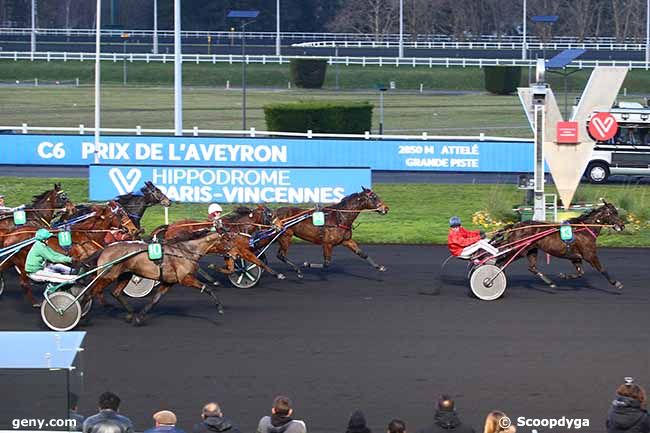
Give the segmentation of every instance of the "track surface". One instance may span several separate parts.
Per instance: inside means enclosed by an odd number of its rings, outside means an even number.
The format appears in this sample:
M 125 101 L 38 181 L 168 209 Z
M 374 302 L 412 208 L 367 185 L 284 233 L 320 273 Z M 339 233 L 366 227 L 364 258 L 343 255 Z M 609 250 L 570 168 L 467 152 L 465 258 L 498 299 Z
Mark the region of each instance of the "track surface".
M 93 309 L 90 323 L 79 328 L 87 332 L 83 362 L 86 383 L 81 393 L 80 412 L 93 413 L 98 394 L 110 388 L 124 399 L 122 412 L 133 418 L 139 431 L 150 426 L 152 413 L 166 406 L 177 412 L 182 428 L 191 429 L 204 402 L 216 399 L 245 432 L 253 432 L 259 417 L 268 412 L 275 393 L 286 393 L 295 399 L 295 416 L 306 419 L 310 432 L 344 431 L 351 410 L 364 409 L 373 430 L 380 433 L 393 416 L 407 420 L 411 432 L 431 421 L 433 398 L 443 392 L 456 396 L 460 412 L 478 431 L 487 412 L 498 407 L 512 416 L 589 418 L 591 427 L 581 431 L 600 432 L 614 390 L 624 376 L 633 375 L 640 383 L 650 386 L 648 338 L 650 293 L 647 286 L 647 250 L 606 249 L 600 255 L 612 274 L 626 283 L 622 295 L 611 289 L 602 277 L 589 268 L 586 278 L 551 291 L 529 274 L 521 261 L 508 271 L 509 289 L 504 299 L 489 303 L 467 297 L 464 262 L 451 262 L 444 271 L 441 296 L 423 296 L 416 293 L 440 281 L 439 265 L 447 255 L 445 248 L 422 246 L 367 246 L 367 251 L 389 270 L 381 275 L 347 251 L 335 250 L 333 269 L 326 273 L 312 268 L 301 283 L 292 274 L 283 282 L 264 275 L 261 286 L 250 291 L 223 287 L 219 292 L 227 307 L 226 315 L 218 318 L 208 298 L 190 289 L 176 286 L 141 329 L 122 322 L 122 312 L 115 307 Z M 2 309 L 1 330 L 44 330 L 38 313 L 27 306 L 12 279 L 0 302 Z M 318 261 L 320 248 L 300 244 L 289 251 L 292 258 Z M 551 276 L 568 269 L 569 264 L 555 259 L 545 269 Z M 5 410 L 20 404 L 17 396 L 2 392 Z

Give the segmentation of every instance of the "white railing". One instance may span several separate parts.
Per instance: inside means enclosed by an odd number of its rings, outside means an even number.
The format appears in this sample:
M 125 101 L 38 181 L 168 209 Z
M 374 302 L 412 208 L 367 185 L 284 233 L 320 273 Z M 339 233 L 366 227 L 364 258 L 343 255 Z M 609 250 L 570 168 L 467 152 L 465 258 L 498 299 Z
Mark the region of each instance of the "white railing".
M 341 134 L 315 133 L 310 130 L 305 133 L 269 131 L 259 131 L 254 128 L 247 130 L 223 130 L 201 129 L 196 126 L 190 129 L 183 129 L 183 135 L 196 137 L 201 136 L 226 136 L 253 137 L 264 136 L 269 137 L 316 138 L 335 138 L 364 140 L 375 139 L 406 140 L 450 140 L 485 141 L 530 142 L 530 139 L 505 137 L 488 136 L 482 133 L 477 136 L 436 136 L 425 133 L 418 135 L 372 134 L 369 130 L 362 134 Z M 20 126 L 0 126 L 0 131 L 12 131 L 17 134 L 42 133 L 68 133 L 78 135 L 87 135 L 94 134 L 95 128 L 82 125 L 75 127 L 51 127 L 31 126 L 25 123 Z M 133 128 L 100 128 L 100 135 L 161 135 L 174 136 L 175 129 L 153 129 L 137 126 Z
M 386 34 L 343 32 L 339 33 L 323 32 L 281 32 L 281 38 L 288 39 L 319 40 L 372 40 L 377 41 L 388 40 L 399 41 L 399 35 L 394 33 Z M 413 35 L 405 33 L 403 37 L 407 40 L 415 40 L 424 42 L 433 41 L 460 42 L 485 42 L 522 43 L 523 36 L 518 35 L 465 35 L 460 38 L 454 35 L 436 34 L 421 34 Z M 622 41 L 618 41 L 613 37 L 589 37 L 581 38 L 574 36 L 555 36 L 546 43 L 587 43 L 606 44 L 617 43 L 634 45 L 639 44 L 645 45 L 645 40 L 641 38 L 626 38 Z M 36 30 L 39 35 L 85 36 L 94 37 L 96 29 L 37 28 Z M 197 37 L 204 38 L 208 36 L 230 37 L 231 36 L 240 37 L 240 32 L 202 30 L 194 31 L 185 30 L 181 32 L 183 37 Z M 153 36 L 153 30 L 147 29 L 102 29 L 102 35 L 120 37 L 124 32 L 134 36 Z M 31 28 L 2 27 L 0 31 L 0 35 L 8 35 L 25 36 L 31 34 Z M 247 32 L 246 36 L 254 38 L 273 39 L 277 36 L 275 32 Z M 161 37 L 173 37 L 173 30 L 159 30 L 157 34 Z M 526 36 L 528 42 L 539 42 L 540 40 L 537 36 L 530 34 Z
M 404 41 L 404 47 L 415 49 L 444 49 L 463 50 L 467 49 L 484 50 L 521 50 L 523 45 L 522 41 Z M 543 43 L 539 41 L 531 41 L 526 44 L 529 50 L 550 50 L 581 49 L 601 51 L 645 51 L 645 43 L 588 42 L 566 41 Z M 358 40 L 333 40 L 329 41 L 320 41 L 296 43 L 292 44 L 293 47 L 310 48 L 394 48 L 399 47 L 399 42 L 392 40 L 380 41 Z
M 395 57 L 321 56 L 283 56 L 261 55 L 220 55 L 186 54 L 182 58 L 184 63 L 226 63 L 231 64 L 240 63 L 245 60 L 247 64 L 285 64 L 296 58 L 320 58 L 325 60 L 331 65 L 337 64 L 341 65 L 378 66 L 397 67 L 402 66 L 415 67 L 419 66 L 431 68 L 435 66 L 454 67 L 515 66 L 534 67 L 536 60 L 472 58 L 446 57 L 448 58 L 418 57 L 401 58 Z M 43 52 L 0 52 L 0 59 L 9 60 L 48 61 L 94 61 L 95 53 Z M 104 61 L 120 62 L 124 61 L 133 62 L 151 62 L 174 63 L 174 54 L 126 53 L 100 53 L 100 59 Z M 598 66 L 615 66 L 648 70 L 650 65 L 644 61 L 596 60 L 576 60 L 566 66 L 570 68 L 592 68 Z

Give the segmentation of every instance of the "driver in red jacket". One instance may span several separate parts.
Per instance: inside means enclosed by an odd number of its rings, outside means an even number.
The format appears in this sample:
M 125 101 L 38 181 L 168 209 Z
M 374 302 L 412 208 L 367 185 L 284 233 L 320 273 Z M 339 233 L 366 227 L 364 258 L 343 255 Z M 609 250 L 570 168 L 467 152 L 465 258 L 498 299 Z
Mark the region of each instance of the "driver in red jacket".
M 452 216 L 449 221 L 448 248 L 452 255 L 468 259 L 477 251 L 481 249 L 486 251 L 493 255 L 497 254 L 499 250 L 490 244 L 482 230 L 473 231 L 462 228 L 460 217 Z

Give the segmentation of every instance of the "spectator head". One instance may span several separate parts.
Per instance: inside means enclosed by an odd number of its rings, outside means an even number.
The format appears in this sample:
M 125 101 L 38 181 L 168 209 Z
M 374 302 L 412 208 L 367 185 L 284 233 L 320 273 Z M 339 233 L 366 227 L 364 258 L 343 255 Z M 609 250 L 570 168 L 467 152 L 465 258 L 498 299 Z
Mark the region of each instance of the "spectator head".
M 109 409 L 115 411 L 119 409 L 120 402 L 120 398 L 115 394 L 110 392 L 106 392 L 99 396 L 99 410 Z
M 486 417 L 484 429 L 484 433 L 515 433 L 516 429 L 509 419 L 506 414 L 500 411 L 492 411 Z
M 70 410 L 76 411 L 78 407 L 78 400 L 79 398 L 77 394 L 70 392 L 68 395 L 68 402 Z
M 153 413 L 153 418 L 155 422 L 156 427 L 163 426 L 175 426 L 177 419 L 176 415 L 172 412 L 168 410 L 157 411 L 154 415 Z
M 349 421 L 348 426 L 346 433 L 371 433 L 371 430 L 367 426 L 366 420 L 364 415 L 362 411 L 356 410 L 358 411 L 353 412 Z
M 455 409 L 455 403 L 453 399 L 449 396 L 447 395 L 442 395 L 439 399 L 437 404 L 438 408 L 438 410 L 443 411 L 454 411 Z
M 289 417 L 293 413 L 292 404 L 291 400 L 285 396 L 280 395 L 275 397 L 273 404 L 272 413 L 279 416 L 284 417 Z
M 205 419 L 209 417 L 221 417 L 224 415 L 223 414 L 220 407 L 218 403 L 214 402 L 210 402 L 210 403 L 205 404 L 202 410 L 202 418 Z
M 397 419 L 392 419 L 388 425 L 387 433 L 406 433 L 406 425 L 404 421 Z
M 645 407 L 646 401 L 646 393 L 644 389 L 640 386 L 634 383 L 634 379 L 630 377 L 625 377 L 625 383 L 619 386 L 616 391 L 617 395 L 623 397 L 627 397 L 639 401 L 642 407 Z

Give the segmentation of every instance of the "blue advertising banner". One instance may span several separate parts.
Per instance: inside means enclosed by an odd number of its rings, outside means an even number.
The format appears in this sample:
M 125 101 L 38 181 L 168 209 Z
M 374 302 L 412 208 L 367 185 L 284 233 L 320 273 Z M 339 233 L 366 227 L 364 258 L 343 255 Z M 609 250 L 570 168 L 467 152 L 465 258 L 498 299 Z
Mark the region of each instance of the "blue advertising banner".
M 361 190 L 362 186 L 371 187 L 371 172 L 369 168 L 244 168 L 141 166 L 90 165 L 90 200 L 108 200 L 116 196 L 139 190 L 148 179 L 157 186 L 173 201 L 184 202 L 259 203 L 328 203 L 337 202 L 345 196 Z
M 395 140 L 358 140 L 262 138 L 129 136 L 103 136 L 98 151 L 101 164 L 136 165 L 238 167 L 351 167 L 368 166 L 373 170 L 432 171 L 532 172 L 533 168 L 533 141 L 511 141 Z M 94 162 L 94 144 L 92 136 L 54 135 L 11 135 L 0 135 L 0 163 L 7 164 L 49 165 L 88 165 Z

